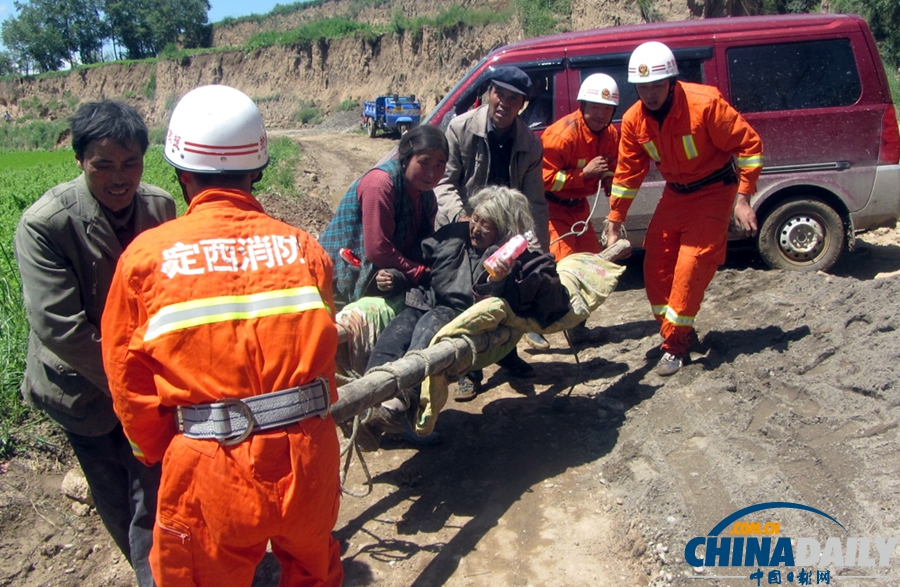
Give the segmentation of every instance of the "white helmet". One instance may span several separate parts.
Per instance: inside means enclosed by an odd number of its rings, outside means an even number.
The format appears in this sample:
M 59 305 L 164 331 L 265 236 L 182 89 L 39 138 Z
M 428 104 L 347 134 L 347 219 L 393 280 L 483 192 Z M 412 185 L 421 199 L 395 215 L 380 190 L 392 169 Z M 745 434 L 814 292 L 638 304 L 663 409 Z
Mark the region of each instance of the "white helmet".
M 171 116 L 165 143 L 164 156 L 168 162 L 178 169 L 202 173 L 247 172 L 260 170 L 266 167 L 269 161 L 266 130 L 260 112 L 252 100 L 239 90 L 223 85 L 208 85 L 191 90 L 178 102 Z
M 676 60 L 671 50 L 665 44 L 655 41 L 650 41 L 642 44 L 635 49 L 630 58 L 628 68 L 628 82 L 636 84 L 650 83 L 678 75 L 678 69 Z
M 618 87 L 614 79 L 608 75 L 600 73 L 589 75 L 582 83 L 577 98 L 578 101 L 584 101 L 615 106 L 619 106 L 619 92 Z

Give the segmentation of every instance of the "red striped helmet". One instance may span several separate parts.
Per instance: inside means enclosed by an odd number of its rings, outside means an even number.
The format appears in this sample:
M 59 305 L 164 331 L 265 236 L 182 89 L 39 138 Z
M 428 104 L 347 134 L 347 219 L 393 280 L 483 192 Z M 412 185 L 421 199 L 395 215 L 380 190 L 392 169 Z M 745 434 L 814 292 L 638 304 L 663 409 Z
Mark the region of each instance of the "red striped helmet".
M 630 58 L 628 68 L 628 82 L 636 84 L 650 83 L 678 75 L 678 69 L 676 60 L 672 52 L 665 44 L 655 41 L 650 41 L 642 44 L 635 49 Z
M 208 85 L 191 90 L 178 102 L 171 116 L 165 143 L 164 154 L 167 161 L 178 169 L 201 173 L 253 172 L 265 168 L 269 161 L 266 130 L 260 112 L 252 100 L 239 90 L 223 85 Z

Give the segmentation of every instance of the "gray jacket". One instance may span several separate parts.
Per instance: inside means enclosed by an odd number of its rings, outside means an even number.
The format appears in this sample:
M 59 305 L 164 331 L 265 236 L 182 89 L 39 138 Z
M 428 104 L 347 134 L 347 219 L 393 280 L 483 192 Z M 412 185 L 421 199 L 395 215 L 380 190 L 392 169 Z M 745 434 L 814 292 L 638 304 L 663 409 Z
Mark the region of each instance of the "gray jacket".
M 101 358 L 100 331 L 101 316 L 117 261 L 122 252 L 122 248 L 99 204 L 89 191 L 84 174 L 74 180 L 59 185 L 47 192 L 23 213 L 16 230 L 14 244 L 23 287 L 24 303 L 30 328 L 25 374 L 21 390 L 27 404 L 43 410 L 67 431 L 86 436 L 99 436 L 110 432 L 117 423 Z M 175 217 L 175 205 L 171 195 L 156 187 L 141 183 L 135 196 L 135 234 Z
M 490 167 L 490 151 L 487 137 L 488 105 L 483 106 L 458 116 L 451 121 L 446 132 L 450 154 L 444 177 L 435 189 L 438 205 L 436 225 L 440 227 L 455 222 L 464 208 L 468 213 L 467 204 L 469 196 L 486 184 Z M 520 190 L 530 202 L 536 230 L 536 235 L 545 251 L 549 251 L 549 231 L 548 206 L 544 194 L 542 171 L 543 148 L 540 141 L 518 116 L 515 123 L 515 136 L 510 164 L 510 187 Z

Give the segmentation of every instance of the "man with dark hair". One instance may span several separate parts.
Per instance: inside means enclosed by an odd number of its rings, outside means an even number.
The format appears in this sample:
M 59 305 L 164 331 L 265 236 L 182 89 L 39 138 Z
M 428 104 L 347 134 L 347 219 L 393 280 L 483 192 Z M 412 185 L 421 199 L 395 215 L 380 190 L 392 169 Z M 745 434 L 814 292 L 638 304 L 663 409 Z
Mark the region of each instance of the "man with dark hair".
M 139 113 L 128 105 L 108 100 L 83 105 L 70 120 L 76 162 L 83 173 L 76 179 L 59 185 L 44 194 L 21 217 L 15 235 L 15 249 L 22 280 L 25 307 L 30 328 L 27 362 L 21 393 L 28 404 L 45 412 L 62 427 L 84 472 L 101 519 L 126 558 L 133 565 L 140 587 L 154 585 L 147 560 L 151 545 L 160 467 L 146 467 L 134 457 L 113 408 L 101 354 L 101 316 L 118 257 L 137 234 L 175 217 L 174 199 L 161 189 L 142 183 L 143 158 L 148 145 L 148 130 Z
M 321 246 L 306 232 L 268 216 L 250 191 L 269 162 L 266 130 L 259 110 L 250 98 L 232 87 L 212 85 L 194 89 L 181 99 L 172 113 L 163 156 L 174 166 L 189 208 L 184 216 L 141 235 L 122 256 L 113 279 L 103 321 L 103 356 L 116 409 L 137 457 L 150 465 L 164 460 L 151 566 L 159 587 L 191 585 L 201 587 L 250 585 L 269 544 L 281 565 L 280 585 L 339 587 L 343 579 L 339 544 L 331 534 L 340 508 L 339 441 L 328 407 L 337 397 L 335 378 L 337 331 L 333 320 L 332 263 Z
M 435 189 L 438 204 L 437 225 L 442 226 L 468 219 L 471 212 L 469 197 L 483 187 L 491 185 L 513 188 L 523 193 L 529 202 L 537 239 L 542 249 L 549 253 L 549 232 L 548 205 L 544 195 L 542 172 L 543 148 L 541 142 L 518 115 L 532 94 L 532 82 L 527 73 L 514 66 L 498 66 L 491 73 L 488 94 L 488 103 L 455 118 L 450 123 L 446 132 L 450 153 L 444 177 Z M 516 377 L 534 377 L 534 369 L 521 359 L 515 348 L 498 363 Z M 530 332 L 526 339 L 533 346 L 544 349 L 549 348 L 549 343 L 539 334 Z M 470 388 L 470 381 L 461 380 L 463 388 Z M 465 395 L 471 395 L 472 389 L 463 389 Z M 475 381 L 474 393 L 480 385 Z
M 549 251 L 548 217 L 542 177 L 542 161 L 543 149 L 540 141 L 518 115 L 533 91 L 530 77 L 520 69 L 510 66 L 499 66 L 492 71 L 487 104 L 452 119 L 446 132 L 450 150 L 450 156 L 443 179 L 435 189 L 439 207 L 437 221 L 439 226 L 466 219 L 471 211 L 468 206 L 468 198 L 482 187 L 489 185 L 509 187 L 521 191 L 529 201 L 537 238 L 545 252 Z

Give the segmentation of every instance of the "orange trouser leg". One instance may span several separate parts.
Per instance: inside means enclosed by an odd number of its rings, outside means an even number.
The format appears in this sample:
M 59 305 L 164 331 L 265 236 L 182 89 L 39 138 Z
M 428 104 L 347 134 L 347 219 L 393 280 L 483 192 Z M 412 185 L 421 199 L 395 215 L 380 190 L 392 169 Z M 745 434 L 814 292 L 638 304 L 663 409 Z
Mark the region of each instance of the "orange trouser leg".
M 264 556 L 268 540 L 272 540 L 276 554 L 283 565 L 281 585 L 304 587 L 339 587 L 343 579 L 339 548 L 331 534 L 339 509 L 339 446 L 332 418 L 311 418 L 285 429 L 253 435 L 238 445 L 222 448 L 215 440 L 201 441 L 176 436 L 165 455 L 153 547 L 150 558 L 157 587 L 250 587 L 257 564 Z
M 645 240 L 646 255 L 644 265 L 645 289 L 655 317 L 661 326 L 660 332 L 664 339 L 662 350 L 681 357 L 687 354 L 694 329 L 694 321 L 702 302 L 705 291 L 725 257 L 728 226 L 735 196 L 735 186 L 724 186 L 720 184 L 703 189 L 693 194 L 681 195 L 665 190 L 649 227 Z
M 574 225 L 579 231 L 585 227 L 580 221 L 586 220 L 591 211 L 586 199 L 582 200 L 577 206 L 567 207 L 548 201 L 549 230 L 551 246 L 549 252 L 554 255 L 556 262 L 574 253 L 599 253 L 602 249 L 593 226 L 589 223 L 583 235 L 569 235 L 558 241 L 561 236 L 571 232 Z

